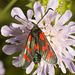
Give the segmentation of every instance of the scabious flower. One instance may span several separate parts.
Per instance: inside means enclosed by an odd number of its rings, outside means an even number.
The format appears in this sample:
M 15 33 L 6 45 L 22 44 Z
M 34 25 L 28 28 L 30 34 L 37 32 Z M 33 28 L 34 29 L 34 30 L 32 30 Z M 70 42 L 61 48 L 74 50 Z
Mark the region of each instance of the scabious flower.
M 66 73 L 66 68 L 67 68 L 71 71 L 69 72 L 75 73 L 75 66 L 72 61 L 75 61 L 74 56 L 75 56 L 75 52 L 73 48 L 72 49 L 71 45 L 74 46 L 75 46 L 75 36 L 71 35 L 75 33 L 75 22 L 69 22 L 69 24 L 65 24 L 72 16 L 72 14 L 70 10 L 67 10 L 62 16 L 56 12 L 56 13 L 54 12 L 56 8 L 58 7 L 58 0 L 49 0 L 47 7 L 47 9 L 48 11 L 48 8 L 52 8 L 54 11 L 50 10 L 49 11 L 45 16 L 40 22 L 38 25 L 42 31 L 43 31 L 51 45 L 56 54 L 58 61 L 57 59 L 57 63 L 61 69 L 63 73 Z M 39 2 L 35 2 L 34 5 L 34 14 L 35 12 L 34 18 L 36 19 L 32 19 L 33 13 L 33 11 L 29 9 L 27 12 L 27 19 L 26 17 L 23 13 L 21 9 L 17 7 L 13 8 L 11 12 L 11 16 L 14 17 L 23 24 L 21 24 L 11 23 L 10 26 L 5 25 L 5 26 L 2 27 L 1 31 L 2 35 L 6 37 L 9 36 L 13 36 L 15 37 L 6 40 L 7 43 L 11 43 L 11 45 L 5 45 L 3 48 L 3 52 L 9 55 L 13 54 L 19 51 L 22 51 L 20 55 L 17 57 L 12 57 L 16 60 L 13 60 L 13 65 L 17 67 L 21 67 L 21 58 L 23 50 L 24 50 L 27 38 L 30 32 L 28 29 L 32 30 L 33 25 L 32 23 L 30 24 L 25 22 L 24 20 L 26 20 L 30 22 L 34 22 L 36 25 L 37 23 L 41 18 L 41 15 L 44 15 L 45 11 L 44 13 L 44 8 Z M 55 73 L 54 67 L 56 67 L 56 65 L 53 65 L 48 63 L 43 59 L 41 59 L 41 61 L 38 67 L 33 74 L 33 75 L 37 74 L 38 75 L 46 75 L 48 73 L 50 75 L 54 75 Z M 33 69 L 35 64 L 34 63 L 33 61 L 26 69 L 26 73 L 29 74 Z M 55 18 L 55 24 L 52 24 L 52 22 Z M 19 16 L 14 16 L 17 15 Z M 45 23 L 42 22 L 44 21 Z M 63 65 L 65 64 L 65 66 Z M 64 64 L 63 63 L 64 61 Z
M 0 75 L 4 75 L 5 71 L 4 66 L 3 68 L 3 63 L 4 62 L 0 61 Z

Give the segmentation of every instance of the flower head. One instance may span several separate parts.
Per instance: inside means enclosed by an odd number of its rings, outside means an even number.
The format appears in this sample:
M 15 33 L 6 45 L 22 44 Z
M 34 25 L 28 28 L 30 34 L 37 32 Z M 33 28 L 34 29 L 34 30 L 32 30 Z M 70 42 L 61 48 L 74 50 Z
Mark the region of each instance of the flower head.
M 71 18 L 72 14 L 70 10 L 67 10 L 62 16 L 56 12 L 55 14 L 54 11 L 50 10 L 44 18 L 40 21 L 38 25 L 42 31 L 43 31 L 47 38 L 54 51 L 56 54 L 58 60 L 57 63 L 61 69 L 63 73 L 66 73 L 66 69 L 67 67 L 70 71 L 70 72 L 75 73 L 75 66 L 72 61 L 75 61 L 74 56 L 75 56 L 75 52 L 73 48 L 72 49 L 71 45 L 74 46 L 75 46 L 75 36 L 71 35 L 74 33 L 75 33 L 75 29 L 74 31 L 75 25 L 74 27 L 75 23 L 75 22 L 70 22 L 69 24 L 65 25 L 66 22 Z M 44 13 L 44 8 L 40 3 L 36 2 L 35 1 L 34 8 L 35 16 L 34 14 L 35 19 L 32 19 L 33 13 L 33 11 L 29 9 L 27 12 L 27 19 L 26 17 L 23 13 L 21 9 L 17 7 L 13 8 L 11 13 L 12 17 L 13 17 L 22 23 L 22 24 L 11 23 L 10 26 L 5 25 L 5 26 L 2 27 L 1 31 L 2 35 L 6 37 L 9 36 L 14 36 L 14 38 L 7 39 L 6 41 L 7 43 L 11 43 L 11 45 L 5 45 L 3 48 L 3 52 L 9 55 L 14 54 L 14 53 L 22 50 L 21 54 L 17 57 L 12 57 L 16 60 L 13 60 L 13 65 L 17 67 L 21 67 L 21 60 L 22 54 L 26 44 L 27 38 L 30 32 L 29 29 L 30 31 L 33 27 L 33 23 L 30 22 L 34 22 L 36 25 L 41 18 L 41 15 L 44 15 L 45 11 Z M 48 64 L 50 63 L 46 62 L 42 57 L 41 60 L 41 61 L 37 69 L 33 74 L 33 75 L 37 73 L 37 75 L 46 75 L 47 72 L 49 75 L 53 75 L 55 74 L 54 65 L 56 68 L 56 65 Z M 52 8 L 54 10 L 57 8 L 58 4 L 58 0 L 49 0 L 47 7 L 47 9 L 48 11 L 48 8 Z M 33 63 L 35 62 L 31 62 L 31 63 L 26 69 L 26 73 L 29 74 L 32 70 L 33 69 L 35 64 Z M 52 25 L 51 22 L 52 24 L 53 19 L 55 19 L 55 24 Z M 65 69 L 65 66 L 64 66 L 63 62 L 65 63 L 66 67 Z M 42 22 L 45 21 L 45 23 Z

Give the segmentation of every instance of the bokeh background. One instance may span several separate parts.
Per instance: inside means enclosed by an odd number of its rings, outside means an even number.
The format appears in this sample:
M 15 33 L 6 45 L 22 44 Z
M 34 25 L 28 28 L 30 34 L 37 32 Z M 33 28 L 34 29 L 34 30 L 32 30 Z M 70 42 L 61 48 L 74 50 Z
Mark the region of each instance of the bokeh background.
M 0 0 L 0 29 L 1 31 L 1 27 L 4 25 L 8 25 L 12 22 L 16 22 L 17 24 L 18 21 L 12 18 L 11 15 L 11 11 L 13 7 L 20 7 L 23 11 L 25 15 L 27 13 L 25 12 L 29 9 L 32 9 L 33 11 L 33 3 L 34 5 L 35 1 L 39 1 L 46 9 L 46 6 L 48 2 L 48 0 Z M 12 59 L 13 61 L 12 57 L 14 56 L 18 56 L 20 53 L 21 52 L 14 53 L 16 54 L 10 55 L 10 56 L 3 53 L 2 51 L 2 47 L 6 44 L 5 41 L 8 37 L 3 37 L 0 32 L 0 60 L 2 60 L 4 64 L 4 66 L 6 70 L 6 71 L 4 75 L 26 75 L 25 70 L 26 69 L 18 68 L 14 67 L 12 64 Z M 75 0 L 59 0 L 59 5 L 57 9 L 55 10 L 58 11 L 61 15 L 64 14 L 65 11 L 67 10 L 71 10 L 72 14 L 73 14 L 71 19 L 68 21 L 74 21 L 75 23 Z M 57 68 L 55 70 L 55 75 L 71 75 L 75 75 L 75 74 L 70 73 L 70 72 L 67 68 L 67 73 L 65 74 L 63 74 L 59 67 L 58 66 L 57 64 Z M 34 69 L 33 72 L 36 68 L 36 65 Z M 29 75 L 33 75 L 31 74 L 33 73 L 29 74 Z

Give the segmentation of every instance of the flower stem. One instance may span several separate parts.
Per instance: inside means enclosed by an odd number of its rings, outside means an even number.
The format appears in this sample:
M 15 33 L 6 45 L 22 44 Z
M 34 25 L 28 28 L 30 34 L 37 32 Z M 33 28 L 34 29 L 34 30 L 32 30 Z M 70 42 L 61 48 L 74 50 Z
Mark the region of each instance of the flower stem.
M 0 16 L 3 16 L 12 6 L 17 0 L 11 0 L 11 1 L 4 9 L 1 13 Z

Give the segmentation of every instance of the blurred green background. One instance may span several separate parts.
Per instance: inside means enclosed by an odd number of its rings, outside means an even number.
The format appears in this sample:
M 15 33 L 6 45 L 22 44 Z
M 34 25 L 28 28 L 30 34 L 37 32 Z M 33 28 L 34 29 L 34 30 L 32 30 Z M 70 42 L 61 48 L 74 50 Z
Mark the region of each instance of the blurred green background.
M 26 12 L 28 9 L 32 9 L 33 11 L 33 4 L 36 3 L 34 2 L 39 0 L 0 0 L 0 29 L 1 31 L 1 27 L 4 25 L 8 25 L 12 22 L 17 22 L 15 23 L 19 22 L 17 21 L 11 17 L 11 11 L 13 7 L 20 7 L 23 11 L 25 15 L 26 13 Z M 3 53 L 2 51 L 2 47 L 6 44 L 5 41 L 7 38 L 2 36 L 0 32 L 0 60 L 2 60 L 4 64 L 4 66 L 6 70 L 5 75 L 26 75 L 25 70 L 21 68 L 17 68 L 12 65 L 12 58 L 13 56 L 17 56 L 21 53 L 19 52 L 14 54 L 10 56 Z M 69 20 L 71 21 L 75 21 L 75 0 L 59 0 L 59 5 L 57 9 L 55 10 L 57 11 L 62 15 L 65 11 L 69 9 L 69 11 L 70 9 L 73 15 L 71 19 Z M 70 72 L 67 68 L 67 73 L 65 74 L 62 73 L 59 67 L 57 65 L 58 68 L 55 69 L 55 75 L 75 75 L 75 74 L 70 73 Z M 48 0 L 40 0 L 38 1 L 43 5 L 45 6 L 43 7 L 46 7 Z M 33 71 L 34 71 L 36 67 L 35 67 Z M 31 74 L 33 73 L 29 74 L 29 75 L 33 75 Z

